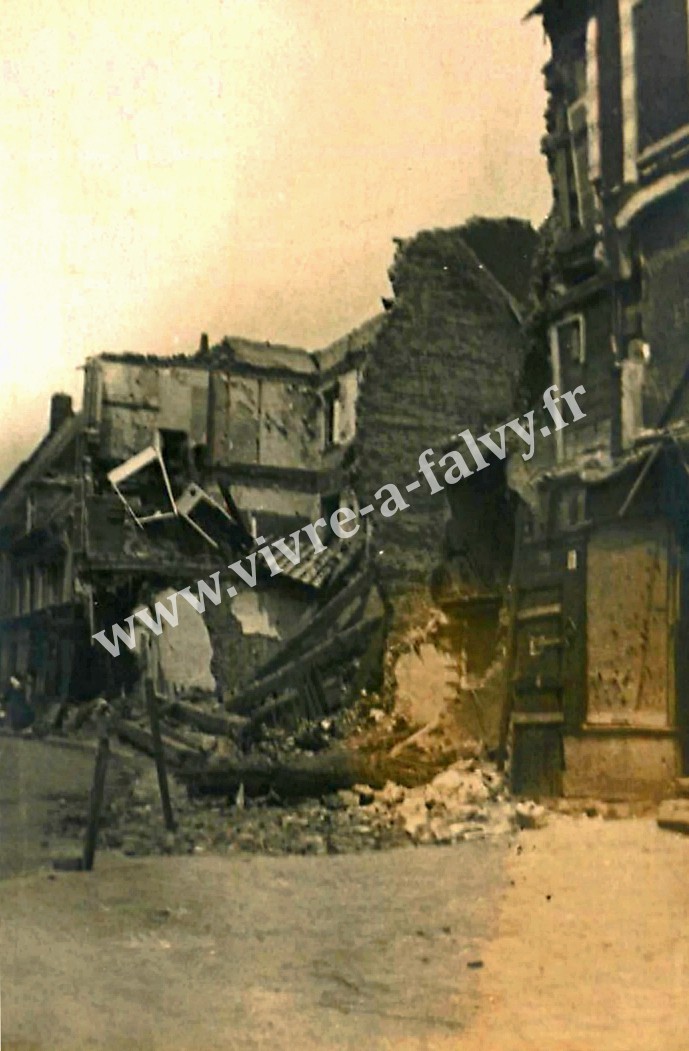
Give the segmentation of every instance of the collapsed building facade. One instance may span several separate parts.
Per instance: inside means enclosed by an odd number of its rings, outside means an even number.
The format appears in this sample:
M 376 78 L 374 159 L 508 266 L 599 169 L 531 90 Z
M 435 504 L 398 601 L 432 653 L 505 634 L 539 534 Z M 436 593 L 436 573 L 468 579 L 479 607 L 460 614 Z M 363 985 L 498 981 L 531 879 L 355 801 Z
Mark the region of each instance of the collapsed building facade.
M 112 626 L 219 571 L 225 595 L 230 563 L 345 506 L 356 508 L 387 483 L 402 485 L 417 473 L 419 453 L 432 446 L 439 456 L 455 430 L 488 426 L 514 413 L 522 358 L 520 304 L 536 238 L 531 226 L 516 220 L 477 220 L 453 231 L 428 231 L 399 244 L 391 276 L 394 295 L 384 312 L 319 353 L 231 338 L 210 349 L 204 336 L 198 353 L 171 358 L 106 354 L 85 361 L 83 405 L 77 413 L 62 394 L 53 397 L 49 434 L 0 492 L 2 563 L 0 674 L 30 676 L 36 696 L 52 700 L 135 694 L 145 673 L 179 697 L 209 694 L 246 719 L 304 708 L 307 714 L 328 711 L 379 680 L 388 629 L 416 623 L 434 601 L 450 616 L 438 681 L 426 674 L 425 693 L 436 688 L 439 701 L 455 703 L 458 682 L 456 653 L 471 635 L 481 639 L 480 670 L 489 663 L 511 551 L 513 513 L 501 466 L 450 494 L 451 523 L 442 496 L 419 492 L 394 523 L 373 515 L 355 539 L 328 538 L 324 550 L 303 554 L 297 563 L 281 558 L 279 573 L 269 572 L 259 558 L 260 584 L 199 612 L 178 601 L 178 627 L 162 622 L 155 639 L 137 624 L 137 646 L 114 659 L 92 639 L 99 632 L 112 639 Z M 422 698 L 406 714 L 410 725 L 430 719 Z M 195 714 L 196 725 L 221 727 L 221 722 Z M 483 543 L 500 528 L 500 543 Z
M 512 777 L 516 791 L 545 795 L 601 795 L 609 797 L 662 794 L 689 763 L 689 687 L 686 640 L 689 627 L 689 364 L 689 315 L 686 286 L 689 269 L 689 39 L 686 0 L 544 0 L 530 14 L 542 17 L 553 53 L 544 71 L 549 98 L 544 149 L 553 186 L 553 211 L 545 237 L 533 332 L 550 358 L 550 381 L 566 392 L 584 385 L 586 419 L 554 435 L 549 457 L 513 472 L 511 483 L 522 498 L 512 580 L 509 707 L 513 746 Z
M 141 673 L 141 653 L 125 648 L 116 660 L 92 639 L 141 607 L 212 574 L 273 536 L 283 536 L 351 501 L 350 474 L 361 353 L 354 337 L 318 353 L 228 339 L 212 349 L 204 338 L 198 354 L 171 358 L 103 354 L 85 362 L 83 406 L 76 414 L 67 396 L 53 396 L 49 432 L 30 458 L 13 473 L 0 494 L 2 550 L 0 673 L 29 676 L 36 697 L 79 699 L 131 691 Z M 305 557 L 296 566 L 287 560 L 257 588 L 245 588 L 203 616 L 188 607 L 178 629 L 166 629 L 157 640 L 155 677 L 183 690 L 232 694 L 254 678 L 258 669 L 317 616 L 341 586 L 344 571 L 358 579 L 357 600 L 371 589 L 370 579 L 357 572 L 366 556 L 366 543 L 330 544 L 319 559 Z

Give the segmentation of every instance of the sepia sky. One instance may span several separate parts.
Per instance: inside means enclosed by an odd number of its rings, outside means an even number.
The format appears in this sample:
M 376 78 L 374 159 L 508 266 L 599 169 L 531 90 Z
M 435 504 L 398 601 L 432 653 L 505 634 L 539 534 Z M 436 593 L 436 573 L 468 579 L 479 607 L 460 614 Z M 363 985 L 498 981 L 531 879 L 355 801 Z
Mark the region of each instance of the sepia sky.
M 423 228 L 455 225 L 474 214 L 523 216 L 538 224 L 550 203 L 545 163 L 539 152 L 544 100 L 540 70 L 547 57 L 538 20 L 522 25 L 527 0 L 111 0 L 4 0 L 0 10 L 0 252 L 0 365 L 1 393 L 0 481 L 44 434 L 51 391 L 62 389 L 80 397 L 82 359 L 101 351 L 163 353 L 195 350 L 202 330 L 214 341 L 227 333 L 312 347 L 325 345 L 379 310 L 393 251 L 391 239 Z

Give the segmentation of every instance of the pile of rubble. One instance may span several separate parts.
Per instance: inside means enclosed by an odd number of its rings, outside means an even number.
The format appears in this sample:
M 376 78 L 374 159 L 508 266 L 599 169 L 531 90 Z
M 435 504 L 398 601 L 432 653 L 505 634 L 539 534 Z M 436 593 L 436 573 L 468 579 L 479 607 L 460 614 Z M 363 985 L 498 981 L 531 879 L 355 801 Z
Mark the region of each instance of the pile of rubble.
M 280 800 L 272 792 L 261 798 L 247 798 L 242 786 L 234 799 L 191 799 L 181 785 L 172 779 L 172 802 L 177 824 L 175 833 L 164 829 L 154 768 L 139 761 L 126 788 L 121 782 L 105 808 L 101 823 L 101 846 L 133 855 L 245 851 L 272 854 L 331 854 L 384 849 L 406 845 L 446 844 L 504 834 L 525 823 L 519 816 L 519 808 L 509 800 L 503 777 L 490 763 L 481 763 L 476 759 L 462 759 L 440 773 L 427 785 L 410 788 L 391 782 L 377 790 L 365 784 L 329 793 L 316 799 Z M 86 814 L 73 802 L 64 802 L 53 816 L 53 829 L 63 835 L 82 836 Z
M 480 766 L 476 759 L 459 761 L 434 777 L 428 785 L 406 790 L 390 782 L 378 795 L 380 805 L 392 811 L 412 842 L 420 844 L 437 843 L 450 843 L 509 832 L 514 826 L 514 808 L 509 802 L 503 776 L 491 766 Z
M 163 748 L 170 775 L 177 828 L 173 833 L 164 829 L 153 762 L 137 755 L 129 785 L 109 798 L 102 820 L 101 845 L 130 854 L 248 851 L 275 854 L 326 854 L 414 845 L 450 844 L 506 834 L 518 827 L 538 828 L 546 821 L 544 808 L 510 801 L 504 774 L 498 770 L 483 742 L 472 738 L 454 716 L 453 690 L 440 690 L 434 708 L 421 701 L 436 688 L 432 681 L 421 698 L 415 689 L 404 690 L 398 671 L 399 660 L 426 651 L 441 622 L 433 615 L 425 628 L 410 632 L 386 654 L 387 668 L 380 694 L 361 689 L 353 703 L 340 705 L 326 716 L 279 718 L 258 722 L 249 714 L 230 712 L 216 696 L 148 696 L 157 705 Z M 154 751 L 148 713 L 130 697 L 127 708 L 113 713 L 112 728 L 123 742 L 151 755 Z M 83 828 L 83 818 L 68 808 L 56 816 L 61 832 Z M 88 717 L 80 730 L 88 732 Z

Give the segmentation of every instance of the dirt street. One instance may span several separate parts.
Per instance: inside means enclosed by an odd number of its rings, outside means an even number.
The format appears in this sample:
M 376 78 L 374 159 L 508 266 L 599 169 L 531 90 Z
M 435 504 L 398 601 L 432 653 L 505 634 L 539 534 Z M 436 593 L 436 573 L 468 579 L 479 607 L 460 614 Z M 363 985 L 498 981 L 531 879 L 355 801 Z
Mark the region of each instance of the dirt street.
M 94 874 L 41 875 L 4 883 L 0 908 L 3 939 L 3 1048 L 78 1051 L 104 1048 L 158 1051 L 249 1049 L 428 1047 L 438 1036 L 461 1034 L 477 1001 L 478 971 L 467 965 L 480 958 L 479 943 L 489 934 L 501 884 L 506 843 L 464 843 L 460 849 L 414 849 L 331 857 L 203 857 L 101 862 Z
M 4 882 L 1 896 L 3 1048 L 21 1051 L 234 1049 L 400 1049 L 410 1051 L 682 1051 L 689 1046 L 688 979 L 689 840 L 659 831 L 651 819 L 616 821 L 558 816 L 543 830 L 487 841 L 334 857 L 206 856 L 128 860 L 103 856 L 93 875 L 41 873 Z
M 74 844 L 60 844 L 54 836 L 48 841 L 45 830 L 49 813 L 61 799 L 75 801 L 84 813 L 93 774 L 94 754 L 88 749 L 52 745 L 30 737 L 13 736 L 4 731 L 0 736 L 0 878 L 34 870 L 38 865 L 49 863 L 50 859 L 68 847 L 74 852 Z

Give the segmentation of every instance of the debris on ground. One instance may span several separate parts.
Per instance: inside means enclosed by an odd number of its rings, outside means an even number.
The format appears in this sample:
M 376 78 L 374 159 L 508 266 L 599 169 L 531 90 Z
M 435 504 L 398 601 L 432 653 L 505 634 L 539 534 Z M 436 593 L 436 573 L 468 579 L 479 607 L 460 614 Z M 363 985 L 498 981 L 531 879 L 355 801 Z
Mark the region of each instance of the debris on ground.
M 689 798 L 678 798 L 663 801 L 658 808 L 657 821 L 658 826 L 663 829 L 689 835 Z
M 121 787 L 103 811 L 100 838 L 100 846 L 133 855 L 244 851 L 277 854 L 344 853 L 401 846 L 452 843 L 506 833 L 514 828 L 513 806 L 508 800 L 503 778 L 491 764 L 480 766 L 475 759 L 461 760 L 426 784 L 410 789 L 390 781 L 378 790 L 364 783 L 309 799 L 283 800 L 271 791 L 261 797 L 248 797 L 243 790 L 232 798 L 190 797 L 182 785 L 172 777 L 170 786 L 177 829 L 173 834 L 164 829 L 154 768 L 140 765 L 126 788 Z M 85 825 L 86 814 L 75 800 L 63 800 L 54 816 L 53 825 L 61 835 L 81 836 Z
M 545 807 L 537 804 L 532 801 L 518 803 L 515 808 L 515 815 L 518 826 L 522 829 L 537 829 L 545 827 L 547 823 L 547 813 Z
M 544 827 L 549 812 L 543 802 L 510 800 L 505 772 L 499 771 L 484 741 L 473 737 L 452 718 L 452 699 L 445 694 L 440 705 L 411 704 L 411 692 L 400 687 L 399 660 L 425 654 L 443 622 L 432 615 L 424 628 L 410 631 L 387 650 L 388 671 L 378 693 L 362 688 L 353 700 L 325 714 L 305 714 L 298 703 L 259 721 L 249 712 L 233 712 L 217 693 L 156 694 L 163 750 L 168 764 L 176 832 L 165 831 L 153 763 L 138 754 L 129 784 L 112 794 L 102 814 L 100 845 L 131 855 L 245 851 L 272 854 L 324 854 L 386 849 L 406 845 L 452 844 Z M 123 744 L 151 757 L 155 751 L 147 712 L 133 693 L 120 704 L 112 728 Z M 630 803 L 613 804 L 592 800 L 550 800 L 548 810 L 582 816 L 608 818 L 631 816 Z M 61 834 L 83 836 L 86 815 L 68 800 L 53 818 Z M 65 731 L 88 736 L 95 718 L 96 703 L 65 720 Z M 260 705 L 273 704 L 262 696 Z

